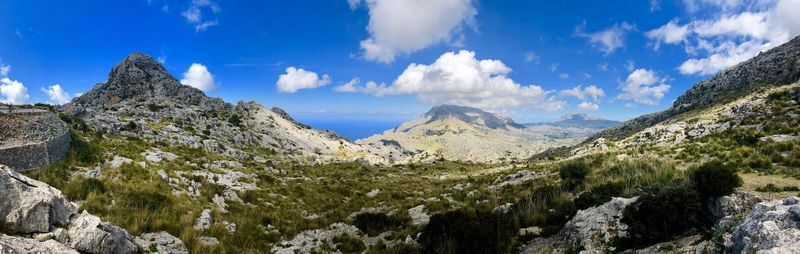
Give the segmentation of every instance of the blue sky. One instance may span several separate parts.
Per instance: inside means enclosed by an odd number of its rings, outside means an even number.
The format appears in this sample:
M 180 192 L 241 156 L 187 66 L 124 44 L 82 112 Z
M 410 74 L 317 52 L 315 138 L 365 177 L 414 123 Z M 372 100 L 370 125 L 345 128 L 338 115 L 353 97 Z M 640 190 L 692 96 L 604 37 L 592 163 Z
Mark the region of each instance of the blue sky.
M 719 71 L 800 34 L 799 0 L 732 1 L 728 0 L 577 1 L 383 0 L 252 1 L 192 0 L 70 1 L 0 1 L 0 101 L 61 103 L 105 80 L 112 66 L 132 52 L 141 51 L 161 60 L 175 77 L 229 102 L 252 99 L 266 106 L 280 106 L 297 118 L 397 121 L 415 118 L 436 104 L 449 103 L 476 106 L 513 117 L 520 123 L 553 120 L 568 112 L 580 112 L 620 121 L 667 108 L 673 100 L 697 82 Z

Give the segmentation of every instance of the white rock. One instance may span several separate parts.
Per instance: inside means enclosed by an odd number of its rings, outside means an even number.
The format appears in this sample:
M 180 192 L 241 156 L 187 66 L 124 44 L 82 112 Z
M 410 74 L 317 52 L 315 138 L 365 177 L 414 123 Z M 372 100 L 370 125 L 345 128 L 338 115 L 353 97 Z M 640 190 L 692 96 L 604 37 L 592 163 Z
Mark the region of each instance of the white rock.
M 41 182 L 24 176 L 5 166 L 0 165 L 0 218 L 6 232 L 25 233 L 44 233 L 49 232 L 51 228 L 68 224 L 71 216 L 77 213 L 79 209 L 77 205 L 68 201 L 60 191 Z
M 427 224 L 430 220 L 430 216 L 426 213 L 425 212 L 425 205 L 419 205 L 408 210 L 409 216 L 411 217 L 413 226 L 414 225 L 422 225 Z
M 61 243 L 54 240 L 38 241 L 34 239 L 11 236 L 0 234 L 0 253 L 5 254 L 22 254 L 26 253 L 47 254 L 78 254 L 80 253 Z
M 136 240 L 139 245 L 147 251 L 150 251 L 150 246 L 155 246 L 157 253 L 162 254 L 189 254 L 188 250 L 184 243 L 179 239 L 164 231 L 154 233 L 146 233 L 142 235 L 138 238 Z
M 371 191 L 366 194 L 366 196 L 371 197 L 369 198 L 373 198 L 377 196 L 381 191 L 380 189 L 375 189 Z
M 734 230 L 729 241 L 725 244 L 727 253 L 796 253 L 800 248 L 800 218 L 797 214 L 800 209 L 798 202 L 800 198 L 796 197 L 791 197 L 786 199 L 759 203 L 752 210 Z
M 211 209 L 204 209 L 200 216 L 196 219 L 194 227 L 195 230 L 204 230 L 210 228 L 212 221 Z
M 71 223 L 67 232 L 69 236 L 69 246 L 81 252 L 90 253 L 138 253 L 141 247 L 135 243 L 134 238 L 127 233 L 124 229 L 102 222 L 99 218 L 84 211 L 75 219 Z
M 109 166 L 112 168 L 118 168 L 124 164 L 133 162 L 133 160 L 125 157 L 118 156 L 114 156 L 112 160 L 109 162 Z
M 153 149 L 147 151 L 140 154 L 141 155 L 148 161 L 152 162 L 153 163 L 159 163 L 163 161 L 164 160 L 171 161 L 176 159 L 177 155 L 168 152 L 164 152 L 157 149 Z
M 212 199 L 212 201 L 218 208 L 221 213 L 227 213 L 227 205 L 225 202 L 225 198 L 216 194 L 215 195 Z
M 234 223 L 229 222 L 227 221 L 223 221 L 223 223 L 226 228 L 231 235 L 237 231 L 237 225 Z

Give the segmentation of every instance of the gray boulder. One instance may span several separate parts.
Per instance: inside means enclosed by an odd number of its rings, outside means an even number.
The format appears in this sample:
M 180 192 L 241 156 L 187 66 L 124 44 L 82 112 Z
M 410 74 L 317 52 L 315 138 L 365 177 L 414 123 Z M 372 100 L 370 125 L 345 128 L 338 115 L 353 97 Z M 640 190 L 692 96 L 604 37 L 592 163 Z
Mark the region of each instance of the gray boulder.
M 796 197 L 791 197 L 781 200 L 758 203 L 744 219 L 735 229 L 732 234 L 726 237 L 725 242 L 725 248 L 727 253 L 796 253 L 800 248 L 800 203 L 800 198 Z
M 660 243 L 642 249 L 625 251 L 624 254 L 639 254 L 662 253 L 673 253 L 696 254 L 719 253 L 723 250 L 713 241 L 706 239 L 699 235 L 691 235 L 680 238 L 673 241 Z
M 155 233 L 146 233 L 142 235 L 138 238 L 136 240 L 137 243 L 148 251 L 151 251 L 154 246 L 158 254 L 185 254 L 189 253 L 187 248 L 183 242 L 179 239 L 166 232 L 162 231 Z
M 0 204 L 0 219 L 2 219 L 0 227 L 6 233 L 14 234 L 43 233 L 49 232 L 51 228 L 68 224 L 71 216 L 75 215 L 79 209 L 77 205 L 68 201 L 59 190 L 53 188 L 42 182 L 26 177 L 3 165 L 0 165 L 0 196 L 2 200 Z
M 54 240 L 38 241 L 34 239 L 5 235 L 0 233 L 0 254 L 26 254 L 30 253 L 45 254 L 77 254 L 80 253 Z
M 81 252 L 86 253 L 100 254 L 113 253 L 121 254 L 132 253 L 138 253 L 140 248 L 129 234 L 124 229 L 102 222 L 99 218 L 84 211 L 71 224 L 68 230 L 69 240 L 69 246 Z
M 610 201 L 602 205 L 595 207 L 579 211 L 569 222 L 567 222 L 560 232 L 553 236 L 548 238 L 540 238 L 535 240 L 523 248 L 522 253 L 540 253 L 546 250 L 550 250 L 554 253 L 570 253 L 581 250 L 581 253 L 609 253 L 614 251 L 610 244 L 615 238 L 624 236 L 628 226 L 620 222 L 625 207 L 636 201 L 636 197 L 633 198 L 614 198 Z

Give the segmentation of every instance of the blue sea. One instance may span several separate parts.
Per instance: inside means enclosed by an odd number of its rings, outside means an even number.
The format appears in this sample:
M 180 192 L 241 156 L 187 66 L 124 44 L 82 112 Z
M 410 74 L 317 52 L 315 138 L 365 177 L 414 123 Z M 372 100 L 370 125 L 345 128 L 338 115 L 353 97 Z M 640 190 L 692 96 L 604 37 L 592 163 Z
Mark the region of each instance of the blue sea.
M 368 137 L 372 135 L 382 133 L 386 130 L 391 129 L 403 123 L 399 121 L 385 121 L 363 120 L 356 120 L 346 119 L 342 120 L 336 119 L 298 119 L 299 122 L 309 125 L 316 129 L 330 130 L 353 141 L 359 139 Z

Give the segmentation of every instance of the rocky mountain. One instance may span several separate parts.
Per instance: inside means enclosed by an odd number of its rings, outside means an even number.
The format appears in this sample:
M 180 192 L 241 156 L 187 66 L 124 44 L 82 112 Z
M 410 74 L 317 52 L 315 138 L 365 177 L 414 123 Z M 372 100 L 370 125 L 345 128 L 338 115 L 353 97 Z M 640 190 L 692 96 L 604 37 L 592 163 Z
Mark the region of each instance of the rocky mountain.
M 570 115 L 556 122 L 522 125 L 509 118 L 475 108 L 451 105 L 442 105 L 434 107 L 420 118 L 402 124 L 381 134 L 372 136 L 356 142 L 364 144 L 379 142 L 394 143 L 409 150 L 417 150 L 431 156 L 452 160 L 483 162 L 491 162 L 506 159 L 519 159 L 526 158 L 547 148 L 574 144 L 605 127 L 616 123 L 612 121 L 593 118 L 586 115 Z
M 108 81 L 98 84 L 90 91 L 76 98 L 62 109 L 70 115 L 82 117 L 89 126 L 102 132 L 111 132 L 144 139 L 151 142 L 163 142 L 173 145 L 204 149 L 238 159 L 249 159 L 254 156 L 248 151 L 255 149 L 267 150 L 284 158 L 308 161 L 363 160 L 373 163 L 387 163 L 408 160 L 410 153 L 395 146 L 386 146 L 381 143 L 367 144 L 355 144 L 333 133 L 315 130 L 306 125 L 296 122 L 284 111 L 278 108 L 268 109 L 255 102 L 240 102 L 235 106 L 216 98 L 207 97 L 201 90 L 182 84 L 165 70 L 163 66 L 151 57 L 140 53 L 134 53 L 116 65 L 109 74 Z
M 585 143 L 592 142 L 600 138 L 611 140 L 619 140 L 644 129 L 684 113 L 713 106 L 731 102 L 742 96 L 767 88 L 794 83 L 800 81 L 800 37 L 797 37 L 782 45 L 761 53 L 757 56 L 727 69 L 710 78 L 696 84 L 684 94 L 678 97 L 670 108 L 663 111 L 644 115 L 625 122 L 618 126 L 599 133 L 588 139 Z

